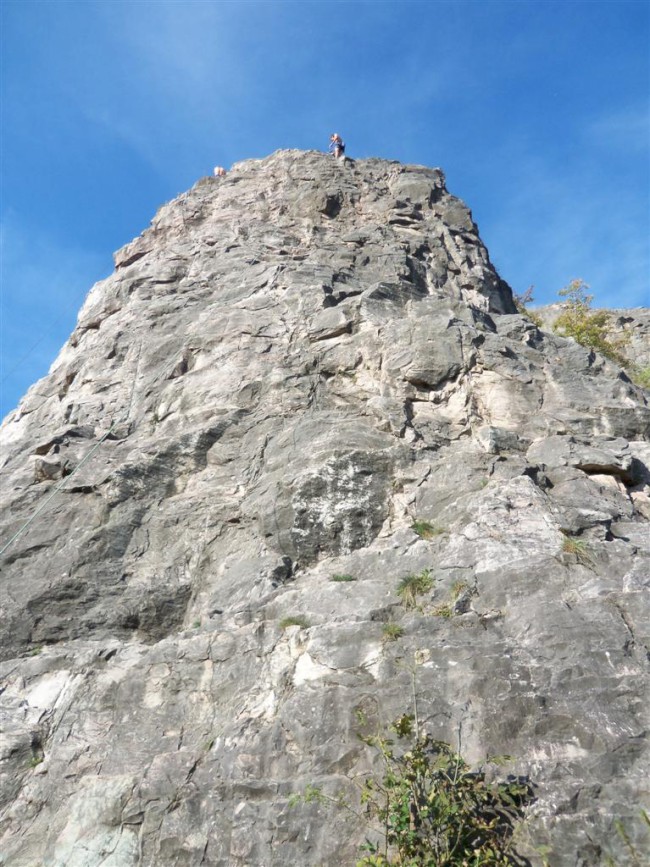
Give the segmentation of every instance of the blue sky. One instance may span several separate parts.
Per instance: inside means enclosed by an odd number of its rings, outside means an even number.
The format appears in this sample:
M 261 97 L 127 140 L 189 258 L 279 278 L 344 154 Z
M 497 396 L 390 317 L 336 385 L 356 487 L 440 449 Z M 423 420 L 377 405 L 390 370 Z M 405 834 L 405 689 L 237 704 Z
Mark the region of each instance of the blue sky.
M 343 134 L 351 157 L 377 156 L 444 168 L 450 191 L 467 201 L 501 276 L 520 293 L 533 283 L 537 303 L 549 303 L 572 278 L 584 278 L 601 306 L 641 306 L 650 304 L 650 167 L 649 163 L 650 5 L 646 0 L 474 0 L 402 1 L 398 2 L 195 0 L 2 0 L 1 202 L 2 415 L 12 408 L 31 383 L 44 374 L 74 326 L 77 311 L 92 284 L 112 272 L 112 252 L 143 231 L 159 206 L 214 168 L 288 147 L 326 149 L 331 130 Z

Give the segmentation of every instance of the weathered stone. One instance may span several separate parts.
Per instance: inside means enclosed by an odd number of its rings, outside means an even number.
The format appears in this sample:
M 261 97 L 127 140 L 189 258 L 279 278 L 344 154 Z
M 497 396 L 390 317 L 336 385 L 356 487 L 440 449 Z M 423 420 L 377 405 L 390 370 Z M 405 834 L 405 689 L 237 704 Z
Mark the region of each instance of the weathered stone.
M 636 481 L 632 467 L 633 459 L 628 442 L 620 438 L 593 437 L 589 442 L 576 437 L 563 435 L 545 438 L 532 444 L 527 454 L 529 460 L 547 469 L 563 466 L 575 467 L 587 474 L 607 474 L 615 476 L 629 483 Z
M 70 472 L 69 466 L 67 461 L 40 458 L 36 458 L 34 462 L 34 481 L 37 482 L 58 480 Z

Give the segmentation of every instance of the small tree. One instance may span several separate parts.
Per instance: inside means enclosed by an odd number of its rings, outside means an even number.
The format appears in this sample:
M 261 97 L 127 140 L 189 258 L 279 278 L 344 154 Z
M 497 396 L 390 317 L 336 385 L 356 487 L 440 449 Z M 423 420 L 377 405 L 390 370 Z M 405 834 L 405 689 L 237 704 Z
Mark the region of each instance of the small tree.
M 611 328 L 611 315 L 605 310 L 592 310 L 593 295 L 586 294 L 589 286 L 580 279 L 576 279 L 558 293 L 565 299 L 562 312 L 554 323 L 554 330 L 561 335 L 573 338 L 583 346 L 592 348 L 623 367 L 629 366 L 629 361 L 622 351 L 627 342 L 626 338 L 609 339 L 607 335 Z

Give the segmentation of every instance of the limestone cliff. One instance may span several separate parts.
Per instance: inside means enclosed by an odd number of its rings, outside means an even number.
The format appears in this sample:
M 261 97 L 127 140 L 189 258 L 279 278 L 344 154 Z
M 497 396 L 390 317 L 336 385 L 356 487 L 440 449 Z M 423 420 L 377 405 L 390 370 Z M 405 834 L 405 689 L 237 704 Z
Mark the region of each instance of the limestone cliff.
M 159 211 L 148 230 L 116 255 L 116 273 L 91 289 L 74 331 L 46 378 L 34 385 L 2 428 L 3 481 L 0 517 L 4 541 L 1 620 L 4 737 L 0 754 L 0 864 L 10 867 L 281 867 L 351 864 L 366 831 L 320 803 L 289 808 L 289 797 L 311 783 L 333 792 L 369 769 L 372 756 L 356 736 L 361 715 L 377 728 L 413 707 L 413 681 L 420 719 L 436 737 L 455 743 L 460 728 L 464 755 L 477 764 L 489 753 L 510 753 L 512 773 L 528 775 L 537 789 L 519 844 L 533 864 L 572 865 L 627 864 L 649 844 L 640 810 L 647 795 L 650 410 L 645 395 L 615 365 L 569 341 L 542 331 L 515 311 L 510 291 L 494 270 L 466 206 L 447 192 L 441 171 L 374 159 L 339 162 L 315 152 L 286 151 L 236 165 L 225 179 L 205 179 Z M 401 578 L 428 569 L 435 584 L 417 608 L 404 609 L 396 592 Z M 387 621 L 403 627 L 401 639 L 384 641 Z

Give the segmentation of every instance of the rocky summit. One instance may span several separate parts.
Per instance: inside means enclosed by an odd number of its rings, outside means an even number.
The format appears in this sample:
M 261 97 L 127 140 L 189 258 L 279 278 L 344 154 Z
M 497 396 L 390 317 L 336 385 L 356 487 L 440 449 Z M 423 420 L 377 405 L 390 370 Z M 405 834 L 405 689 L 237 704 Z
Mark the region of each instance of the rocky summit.
M 648 855 L 649 696 L 650 460 L 648 396 L 613 363 L 574 342 L 546 332 L 515 310 L 511 291 L 495 271 L 467 207 L 447 191 L 442 171 L 377 159 L 340 160 L 315 152 L 285 151 L 236 164 L 225 178 L 206 178 L 160 210 L 147 231 L 116 254 L 114 274 L 93 287 L 50 374 L 32 387 L 2 427 L 2 743 L 0 755 L 0 863 L 6 867 L 307 867 L 354 864 L 368 829 L 324 797 L 293 803 L 309 787 L 355 799 L 355 782 L 378 769 L 376 753 L 359 738 L 414 710 L 427 733 L 458 748 L 471 766 L 527 779 L 535 795 L 516 831 L 517 851 L 532 864 L 562 867 L 641 864 Z M 484 764 L 493 753 L 512 756 L 504 769 Z M 417 595 L 397 591 L 424 574 Z

